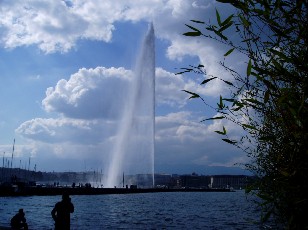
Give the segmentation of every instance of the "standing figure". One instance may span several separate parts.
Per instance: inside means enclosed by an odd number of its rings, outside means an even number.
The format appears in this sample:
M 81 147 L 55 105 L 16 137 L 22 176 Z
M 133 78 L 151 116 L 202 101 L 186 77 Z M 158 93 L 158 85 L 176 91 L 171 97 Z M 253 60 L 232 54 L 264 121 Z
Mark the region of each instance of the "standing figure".
M 54 218 L 55 224 L 55 230 L 69 230 L 70 228 L 70 213 L 73 213 L 74 211 L 74 206 L 71 201 L 71 199 L 67 193 L 64 193 L 62 196 L 62 201 L 56 203 L 56 204 L 51 213 L 53 220 Z
M 24 214 L 23 209 L 19 209 L 19 211 L 11 220 L 11 228 L 15 230 L 19 230 L 21 229 L 28 230 L 28 226 L 25 218 L 25 212 Z

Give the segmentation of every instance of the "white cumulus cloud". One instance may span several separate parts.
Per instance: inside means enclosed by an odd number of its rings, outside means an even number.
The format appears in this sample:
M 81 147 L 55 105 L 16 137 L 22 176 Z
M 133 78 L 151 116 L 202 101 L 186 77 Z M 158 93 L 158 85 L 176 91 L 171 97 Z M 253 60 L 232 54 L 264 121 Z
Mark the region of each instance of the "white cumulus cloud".
M 122 110 L 128 92 L 127 89 L 132 76 L 132 72 L 123 68 L 110 68 L 98 67 L 94 69 L 81 69 L 70 77 L 69 80 L 61 79 L 55 87 L 51 87 L 47 89 L 45 98 L 42 102 L 44 109 L 49 112 L 57 112 L 62 114 L 67 117 L 89 119 L 105 117 L 111 119 L 118 117 Z
M 92 0 L 60 1 L 53 1 L 31 0 L 26 1 L 20 0 L 3 0 L 0 6 L 0 24 L 1 42 L 4 47 L 11 48 L 36 44 L 43 52 L 49 53 L 58 51 L 62 52 L 66 52 L 76 45 L 76 42 L 80 39 L 100 40 L 106 42 L 110 42 L 112 38 L 112 34 L 115 29 L 115 23 L 122 21 L 130 21 L 134 22 L 141 21 L 153 21 L 157 20 L 158 25 L 162 22 L 171 22 L 182 17 L 184 21 L 189 16 L 189 11 L 196 10 L 196 1 L 178 0 L 157 0 L 137 1 L 133 0 L 125 1 L 118 1 L 106 0 L 102 1 Z

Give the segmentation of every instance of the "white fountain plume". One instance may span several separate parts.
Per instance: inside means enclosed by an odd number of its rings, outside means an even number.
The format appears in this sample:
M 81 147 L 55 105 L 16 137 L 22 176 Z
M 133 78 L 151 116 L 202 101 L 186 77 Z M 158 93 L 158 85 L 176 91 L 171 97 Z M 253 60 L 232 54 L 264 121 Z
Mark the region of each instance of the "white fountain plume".
M 131 86 L 125 105 L 124 111 L 119 126 L 113 153 L 107 174 L 107 180 L 104 187 L 110 187 L 119 186 L 121 183 L 121 176 L 124 171 L 126 175 L 130 173 L 147 174 L 152 174 L 152 187 L 154 184 L 154 153 L 155 99 L 155 38 L 153 24 L 151 23 L 148 31 L 144 39 L 141 51 L 138 57 Z

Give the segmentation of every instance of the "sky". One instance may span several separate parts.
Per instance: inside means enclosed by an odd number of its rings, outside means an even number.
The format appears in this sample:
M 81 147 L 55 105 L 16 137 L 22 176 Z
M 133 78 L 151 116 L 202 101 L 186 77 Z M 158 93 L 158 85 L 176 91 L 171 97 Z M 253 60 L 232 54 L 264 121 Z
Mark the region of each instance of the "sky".
M 155 34 L 156 75 L 155 96 L 155 172 L 185 174 L 195 172 L 201 174 L 234 174 L 245 173 L 236 166 L 245 163 L 249 160 L 243 152 L 221 140 L 221 136 L 214 132 L 225 126 L 232 140 L 241 136 L 240 128 L 229 122 L 219 120 L 200 122 L 202 120 L 216 115 L 215 111 L 203 104 L 201 100 L 189 100 L 189 95 L 182 90 L 197 92 L 204 97 L 208 104 L 215 106 L 220 96 L 230 96 L 230 90 L 227 85 L 215 80 L 208 83 L 206 87 L 199 85 L 205 77 L 218 76 L 231 81 L 231 77 L 219 64 L 228 49 L 220 44 L 204 38 L 190 38 L 182 35 L 190 30 L 184 24 L 190 24 L 190 20 L 211 21 L 215 22 L 215 8 L 219 9 L 222 15 L 229 13 L 231 9 L 212 0 L 148 0 L 144 1 L 128 0 L 70 0 L 65 1 L 21 0 L 1 0 L 0 5 L 0 155 L 3 159 L 1 166 L 8 164 L 11 158 L 15 138 L 13 167 L 30 168 L 39 171 L 78 171 L 99 170 L 106 166 L 106 152 L 110 151 L 110 140 L 117 134 L 113 125 L 119 114 L 127 79 L 133 69 L 141 42 L 151 22 L 154 26 Z M 175 75 L 181 68 L 200 64 L 204 64 L 207 76 L 192 74 Z M 228 61 L 229 65 L 239 70 L 245 68 L 245 59 L 235 52 Z

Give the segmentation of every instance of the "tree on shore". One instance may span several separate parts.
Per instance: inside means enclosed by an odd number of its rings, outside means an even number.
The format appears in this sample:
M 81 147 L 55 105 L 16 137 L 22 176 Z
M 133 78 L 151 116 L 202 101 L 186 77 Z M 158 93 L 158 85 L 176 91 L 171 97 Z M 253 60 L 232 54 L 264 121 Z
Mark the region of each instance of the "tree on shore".
M 219 2 L 231 5 L 235 9 L 234 13 L 222 19 L 218 9 L 216 12 L 216 20 L 215 24 L 194 19 L 187 25 L 189 32 L 184 33 L 185 36 L 196 37 L 202 36 L 206 39 L 212 39 L 228 47 L 220 64 L 233 76 L 233 81 L 227 81 L 221 76 L 207 76 L 203 65 L 191 66 L 182 69 L 178 74 L 192 72 L 205 75 L 205 79 L 200 83 L 206 87 L 207 82 L 220 80 L 230 86 L 232 96 L 228 98 L 220 97 L 216 110 L 220 115 L 205 120 L 227 119 L 242 127 L 245 133 L 240 140 L 231 140 L 225 127 L 216 132 L 224 136 L 221 140 L 238 147 L 247 153 L 251 160 L 246 166 L 258 179 L 254 187 L 259 190 L 246 189 L 261 198 L 262 216 L 263 221 L 273 218 L 286 229 L 308 229 L 308 150 L 307 146 L 308 140 L 307 128 L 308 110 L 308 86 L 307 82 L 308 70 L 308 16 L 307 12 L 308 0 L 216 0 Z M 225 64 L 225 59 L 230 57 L 235 52 L 239 52 L 247 57 L 246 74 L 241 74 L 239 70 L 235 70 Z M 206 100 L 196 93 L 184 90 L 193 98 L 199 98 L 206 104 Z

